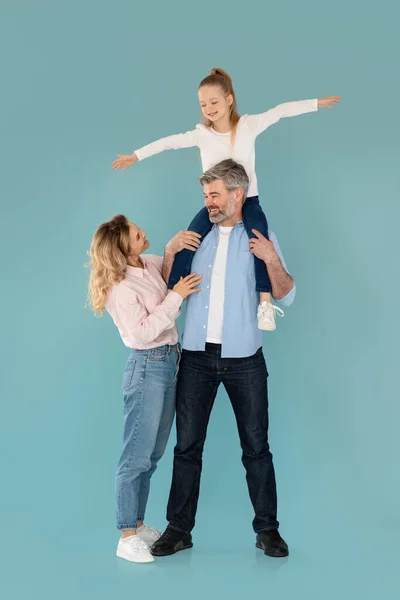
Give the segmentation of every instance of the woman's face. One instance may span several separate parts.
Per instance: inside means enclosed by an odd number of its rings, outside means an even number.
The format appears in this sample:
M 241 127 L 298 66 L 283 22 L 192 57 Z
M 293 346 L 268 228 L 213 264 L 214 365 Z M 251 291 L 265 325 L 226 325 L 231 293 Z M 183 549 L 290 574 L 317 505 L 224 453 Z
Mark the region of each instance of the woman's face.
M 146 231 L 139 229 L 138 226 L 131 222 L 129 224 L 129 239 L 130 255 L 135 258 L 136 258 L 147 249 L 149 248 L 150 244 L 146 238 Z
M 230 113 L 230 108 L 233 101 L 232 95 L 225 96 L 220 86 L 216 85 L 210 85 L 212 86 L 204 85 L 198 91 L 198 97 L 202 113 L 205 118 L 213 123 L 221 119 L 225 116 Z

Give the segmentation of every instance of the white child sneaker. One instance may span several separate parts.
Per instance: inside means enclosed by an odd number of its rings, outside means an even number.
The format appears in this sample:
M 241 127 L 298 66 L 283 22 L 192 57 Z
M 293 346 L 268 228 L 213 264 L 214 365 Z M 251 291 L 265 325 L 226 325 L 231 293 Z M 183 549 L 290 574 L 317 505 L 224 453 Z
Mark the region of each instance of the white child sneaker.
M 144 525 L 136 530 L 137 534 L 150 548 L 161 536 L 161 532 L 154 528 L 148 525 Z
M 259 305 L 257 314 L 258 320 L 258 328 L 265 331 L 274 331 L 276 328 L 275 318 L 275 314 L 281 317 L 285 316 L 284 315 L 284 311 L 278 307 L 271 304 L 270 302 L 264 301 Z
M 137 535 L 133 535 L 122 539 L 122 537 L 119 541 L 116 553 L 117 556 L 131 562 L 140 563 L 149 563 L 154 561 L 154 558 L 151 554 L 148 545 Z

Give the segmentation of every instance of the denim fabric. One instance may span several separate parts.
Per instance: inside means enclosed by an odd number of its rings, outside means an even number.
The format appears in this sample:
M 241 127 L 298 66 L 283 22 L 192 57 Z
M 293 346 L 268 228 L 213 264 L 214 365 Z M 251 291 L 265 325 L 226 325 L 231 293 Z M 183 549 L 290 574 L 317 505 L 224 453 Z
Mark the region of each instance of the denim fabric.
M 253 356 L 245 358 L 221 358 L 221 345 L 207 343 L 205 351 L 191 351 L 183 350 L 178 383 L 176 412 L 177 442 L 174 452 L 173 476 L 167 512 L 167 518 L 172 528 L 189 533 L 194 527 L 199 494 L 202 465 L 202 455 L 210 415 L 219 385 L 223 384 L 229 396 L 236 419 L 242 451 L 242 461 L 246 471 L 246 476 L 250 498 L 255 512 L 253 527 L 256 532 L 278 529 L 276 484 L 273 462 L 268 441 L 268 416 L 267 369 L 261 347 Z
M 144 520 L 145 512 L 150 486 L 150 478 L 156 469 L 157 465 L 165 450 L 175 414 L 176 386 L 180 357 L 180 345 L 165 345 L 149 350 L 131 350 L 123 375 L 124 421 L 123 447 L 116 474 L 117 524 L 118 529 L 136 529 L 137 521 Z

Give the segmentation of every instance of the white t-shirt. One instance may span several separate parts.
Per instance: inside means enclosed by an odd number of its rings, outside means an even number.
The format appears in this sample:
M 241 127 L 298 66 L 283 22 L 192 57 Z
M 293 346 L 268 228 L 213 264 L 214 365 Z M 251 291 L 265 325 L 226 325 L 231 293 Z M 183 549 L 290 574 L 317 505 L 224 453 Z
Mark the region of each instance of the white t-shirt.
M 254 115 L 243 115 L 238 122 L 234 144 L 232 146 L 230 133 L 219 133 L 204 125 L 198 124 L 195 130 L 163 138 L 135 151 L 139 161 L 169 149 L 178 149 L 199 146 L 203 171 L 207 170 L 221 161 L 230 158 L 243 165 L 249 178 L 248 198 L 258 195 L 257 179 L 255 169 L 255 143 L 257 136 L 282 118 L 300 115 L 318 110 L 318 99 L 284 103 L 263 113 Z
M 222 333 L 224 317 L 225 281 L 226 276 L 227 256 L 230 235 L 233 227 L 225 227 L 219 226 L 219 240 L 213 267 L 211 277 L 208 321 L 206 341 L 210 343 L 222 344 Z

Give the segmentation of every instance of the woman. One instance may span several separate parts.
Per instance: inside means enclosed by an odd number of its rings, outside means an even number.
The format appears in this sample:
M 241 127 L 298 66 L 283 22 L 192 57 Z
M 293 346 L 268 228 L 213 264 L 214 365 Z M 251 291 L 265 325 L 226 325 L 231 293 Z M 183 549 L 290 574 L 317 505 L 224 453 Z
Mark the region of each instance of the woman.
M 154 561 L 149 548 L 160 535 L 156 529 L 143 524 L 150 485 L 150 479 L 165 450 L 174 417 L 176 383 L 180 352 L 176 322 L 183 300 L 191 294 L 197 292 L 201 277 L 194 274 L 180 280 L 170 292 L 166 284 L 175 255 L 184 248 L 194 250 L 199 246 L 199 235 L 188 231 L 178 233 L 166 246 L 164 259 L 158 256 L 141 254 L 150 247 L 145 233 L 123 215 L 118 215 L 99 227 L 93 237 L 90 250 L 91 270 L 89 289 L 89 298 L 92 310 L 101 316 L 106 308 L 117 326 L 124 344 L 131 349 L 123 374 L 124 420 L 123 448 L 118 467 L 116 481 L 117 503 L 117 527 L 122 531 L 116 555 L 132 562 L 150 562 Z

